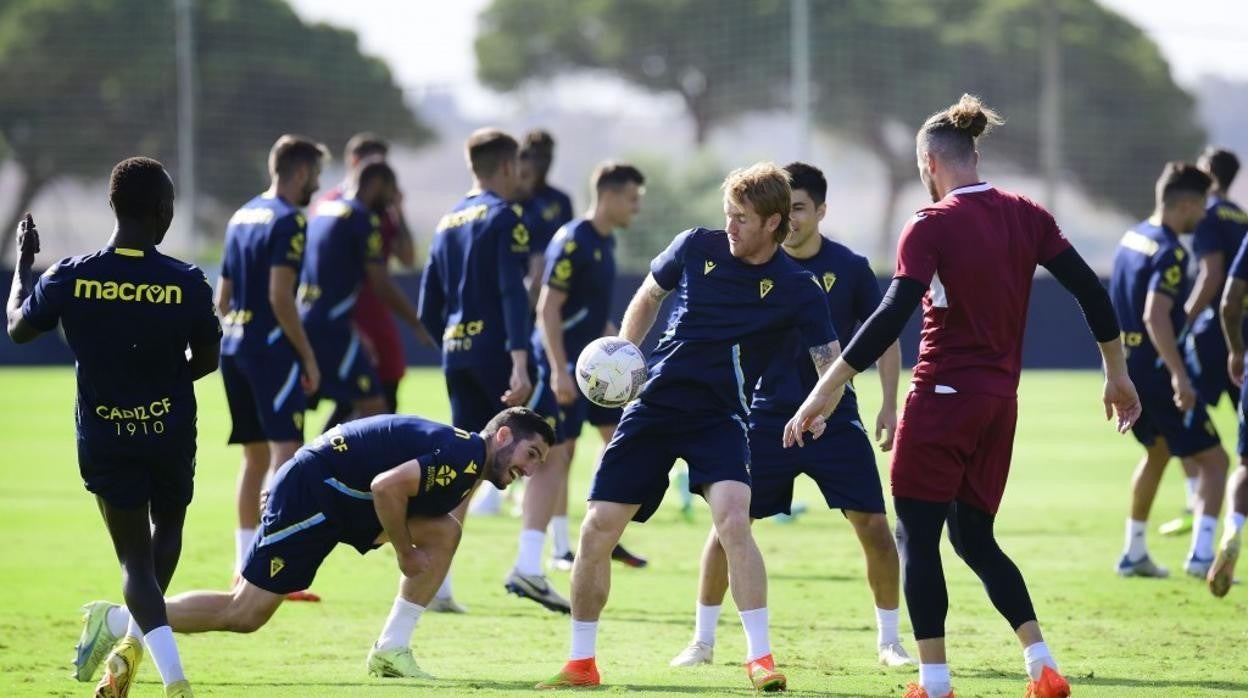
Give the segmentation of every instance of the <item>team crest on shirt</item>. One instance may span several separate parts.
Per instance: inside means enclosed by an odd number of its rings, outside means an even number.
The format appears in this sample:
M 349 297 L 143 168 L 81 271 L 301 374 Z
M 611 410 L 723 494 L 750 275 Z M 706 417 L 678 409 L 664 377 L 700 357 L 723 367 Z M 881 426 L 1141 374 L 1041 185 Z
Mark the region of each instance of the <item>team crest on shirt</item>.
M 837 279 L 837 274 L 830 272 L 825 272 L 822 276 L 822 285 L 825 292 L 830 292 Z
M 577 248 L 577 244 L 575 240 L 571 240 L 564 244 L 563 248 L 564 254 L 572 254 Z
M 707 275 L 716 268 L 716 263 L 710 260 L 706 260 L 704 263 L 704 275 Z
M 470 460 L 469 464 L 465 468 L 464 473 L 467 475 L 475 475 L 478 471 L 478 467 L 474 460 Z
M 760 280 L 759 285 L 760 299 L 766 297 L 774 287 L 774 282 L 770 279 L 764 278 Z
M 430 491 L 435 485 L 443 487 L 448 486 L 458 475 L 450 465 L 443 464 L 443 465 L 435 467 L 431 465 L 426 467 L 426 481 L 425 492 Z
M 273 578 L 284 569 L 285 564 L 283 559 L 280 557 L 273 557 L 270 562 L 270 577 Z

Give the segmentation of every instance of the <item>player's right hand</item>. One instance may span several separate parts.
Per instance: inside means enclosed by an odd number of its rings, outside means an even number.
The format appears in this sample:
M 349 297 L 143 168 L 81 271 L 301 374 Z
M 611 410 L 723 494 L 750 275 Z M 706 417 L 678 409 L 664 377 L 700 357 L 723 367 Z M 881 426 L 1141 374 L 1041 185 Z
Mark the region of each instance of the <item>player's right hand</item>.
M 532 394 L 532 386 L 528 377 L 527 371 L 518 366 L 513 366 L 509 382 L 509 389 L 502 395 L 501 400 L 506 406 L 515 406 L 524 405 Z
M 1171 384 L 1173 392 L 1173 401 L 1177 408 L 1182 412 L 1186 412 L 1194 407 L 1196 402 L 1196 394 L 1190 379 L 1185 375 L 1172 375 L 1171 380 Z
M 569 373 L 565 371 L 553 371 L 551 375 L 551 387 L 556 396 L 557 404 L 565 406 L 573 404 L 577 399 L 577 391 L 575 385 L 575 381 Z
M 31 214 L 27 212 L 25 216 L 19 223 L 17 230 L 17 244 L 19 254 L 18 258 L 21 263 L 28 265 L 32 264 L 35 256 L 40 250 L 40 242 L 39 235 Z
M 1243 353 L 1229 353 L 1227 362 L 1228 375 L 1233 384 L 1237 387 L 1243 388 L 1244 382 L 1245 358 Z
M 301 380 L 302 388 L 306 395 L 310 396 L 316 394 L 319 389 L 321 378 L 320 370 L 315 358 L 310 358 L 302 361 L 302 373 Z
M 432 558 L 427 552 L 412 545 L 400 553 L 398 562 L 402 575 L 407 578 L 413 578 L 428 570 L 432 565 Z
M 1110 419 L 1117 415 L 1116 429 L 1120 433 L 1125 433 L 1131 428 L 1141 415 L 1142 409 L 1138 395 L 1133 383 L 1125 373 L 1118 376 L 1106 378 L 1103 395 L 1106 419 Z
M 834 411 L 844 394 L 843 384 L 827 396 L 818 390 L 813 391 L 802 404 L 795 415 L 785 426 L 782 445 L 786 448 L 796 445 L 800 447 L 804 446 L 803 433 L 810 432 L 814 440 L 820 438 L 825 430 L 827 417 Z

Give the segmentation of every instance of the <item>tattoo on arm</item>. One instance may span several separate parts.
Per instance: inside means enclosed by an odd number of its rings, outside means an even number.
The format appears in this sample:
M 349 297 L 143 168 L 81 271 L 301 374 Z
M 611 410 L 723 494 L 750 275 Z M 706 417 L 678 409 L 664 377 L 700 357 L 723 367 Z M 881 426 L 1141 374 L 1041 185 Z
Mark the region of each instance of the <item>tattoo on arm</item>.
M 646 291 L 649 298 L 657 302 L 661 302 L 669 293 L 669 291 L 659 286 L 652 276 L 647 276 L 644 285 Z
M 810 348 L 809 352 L 818 374 L 821 375 L 829 368 L 840 354 L 839 343 L 837 340 L 826 344 Z

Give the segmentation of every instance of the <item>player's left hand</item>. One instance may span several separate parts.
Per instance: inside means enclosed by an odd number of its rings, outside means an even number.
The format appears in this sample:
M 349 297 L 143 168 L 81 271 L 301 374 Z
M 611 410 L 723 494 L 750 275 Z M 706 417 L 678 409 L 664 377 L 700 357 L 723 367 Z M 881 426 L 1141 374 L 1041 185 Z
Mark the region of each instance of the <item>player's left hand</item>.
M 878 446 L 882 452 L 888 452 L 892 450 L 897 427 L 898 418 L 896 408 L 889 406 L 883 406 L 877 417 L 875 429 L 875 437 Z
M 40 250 L 40 242 L 39 235 L 31 214 L 27 212 L 25 216 L 19 223 L 17 231 L 17 240 L 19 264 L 29 266 L 33 264 L 35 256 Z
M 1228 375 L 1233 384 L 1237 387 L 1243 388 L 1244 382 L 1245 360 L 1244 354 L 1231 352 L 1228 356 L 1227 363 Z
M 509 388 L 501 397 L 501 401 L 508 406 L 517 406 L 525 404 L 531 395 L 532 391 L 532 387 L 526 371 L 513 366 L 509 382 Z
M 1123 375 L 1112 377 L 1107 376 L 1104 387 L 1103 397 L 1106 419 L 1112 419 L 1117 414 L 1116 430 L 1120 433 L 1126 433 L 1140 417 L 1142 410 L 1139 398 L 1133 383 L 1127 375 Z
M 556 371 L 552 371 L 551 378 L 551 387 L 556 396 L 557 404 L 565 406 L 573 404 L 577 399 L 578 394 L 575 385 L 575 381 L 569 373 L 565 371 L 561 372 Z
M 814 440 L 820 438 L 825 430 L 827 417 L 833 412 L 843 396 L 845 386 L 841 385 L 828 396 L 817 391 L 810 394 L 802 404 L 793 418 L 786 424 L 783 439 L 783 446 L 787 448 L 795 444 L 800 447 L 804 446 L 803 433 L 810 432 Z

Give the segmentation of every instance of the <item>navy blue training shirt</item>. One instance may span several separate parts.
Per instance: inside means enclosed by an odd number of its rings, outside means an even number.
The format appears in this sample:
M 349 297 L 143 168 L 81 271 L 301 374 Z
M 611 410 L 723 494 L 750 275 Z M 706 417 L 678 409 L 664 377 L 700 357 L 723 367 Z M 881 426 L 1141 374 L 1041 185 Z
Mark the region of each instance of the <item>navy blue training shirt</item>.
M 302 461 L 294 467 L 313 468 L 324 487 L 319 493 L 325 514 L 336 522 L 341 532 L 340 540 L 363 552 L 378 547 L 377 540 L 383 531 L 374 507 L 370 484 L 377 475 L 412 460 L 419 460 L 422 466 L 421 493 L 408 500 L 407 516 L 439 517 L 453 511 L 468 494 L 484 472 L 486 452 L 485 442 L 479 435 L 414 416 L 378 415 L 338 425 L 302 448 L 297 456 Z
M 1170 297 L 1174 301 L 1171 317 L 1176 335 L 1184 325 L 1185 315 L 1183 306 L 1190 289 L 1187 274 L 1186 254 L 1175 233 L 1169 228 L 1146 220 L 1124 234 L 1116 250 L 1110 282 L 1110 294 L 1123 335 L 1129 369 L 1136 377 L 1147 376 L 1156 371 L 1158 355 L 1147 333 L 1144 320 L 1146 297 L 1150 291 Z
M 91 254 L 61 260 L 43 274 L 22 307 L 24 320 L 41 331 L 52 331 L 59 321 L 76 359 L 77 395 L 77 440 L 154 449 L 174 438 L 195 437 L 196 402 L 185 352 L 189 344 L 200 346 L 220 340 L 221 331 L 213 304 L 211 288 L 200 269 L 158 252 L 154 247 L 143 250 L 109 247 Z
M 879 284 L 866 258 L 856 254 L 846 246 L 822 237 L 820 247 L 815 255 L 807 259 L 793 259 L 796 263 L 814 275 L 825 295 L 831 321 L 837 337 L 847 344 L 857 328 L 877 309 L 882 297 Z M 751 420 L 756 421 L 761 417 L 786 421 L 790 419 L 818 381 L 818 375 L 798 332 L 790 332 L 784 338 L 784 346 L 776 351 L 776 358 L 767 365 L 755 391 L 752 405 Z M 846 389 L 844 395 L 829 421 L 857 419 L 857 400 L 851 383 Z
M 556 233 L 573 218 L 571 201 L 567 194 L 547 183 L 537 190 L 534 194 L 523 206 L 527 214 L 525 220 L 531 235 L 530 248 L 532 252 L 539 253 L 546 249 Z
M 822 286 L 815 277 L 780 250 L 764 264 L 751 265 L 732 257 L 725 231 L 696 228 L 680 233 L 665 250 L 652 261 L 650 270 L 659 287 L 677 292 L 666 330 L 649 358 L 649 377 L 640 397 L 643 403 L 691 413 L 730 414 L 743 419 L 749 412 L 749 394 L 766 365 L 771 361 L 783 335 L 796 327 L 806 348 L 824 345 L 837 339 L 827 308 Z
M 1229 269 L 1248 234 L 1248 214 L 1232 201 L 1217 197 L 1210 197 L 1206 209 L 1206 214 L 1193 233 L 1192 252 L 1198 258 L 1214 252 L 1221 252 L 1228 270 L 1227 277 L 1228 282 L 1231 275 Z M 1221 288 L 1211 303 L 1215 312 L 1199 314 L 1193 324 L 1193 332 L 1199 334 L 1212 331 L 1221 334 L 1220 322 L 1215 309 L 1221 300 Z M 1201 313 L 1203 308 L 1194 312 Z
M 418 314 L 422 323 L 442 346 L 444 369 L 461 369 L 508 360 L 507 351 L 528 350 L 531 324 L 528 293 L 524 283 L 530 248 L 530 232 L 520 218 L 522 210 L 489 191 L 472 192 L 439 221 L 432 243 L 428 260 L 422 275 Z
M 354 198 L 320 202 L 308 227 L 307 249 L 300 287 L 303 321 L 309 331 L 329 329 L 350 332 L 351 314 L 361 286 L 366 277 L 366 264 L 384 262 L 380 217 Z
M 254 354 L 275 345 L 288 344 L 271 308 L 269 297 L 270 270 L 275 266 L 286 266 L 295 270 L 297 279 L 304 256 L 306 220 L 300 210 L 280 197 L 261 195 L 250 200 L 232 216 L 227 227 L 221 276 L 232 283 L 231 309 L 222 321 L 224 332 L 221 344 L 221 355 Z M 293 298 L 296 289 L 292 286 L 288 291 Z
M 561 309 L 564 348 L 569 364 L 574 365 L 584 347 L 602 335 L 610 313 L 616 274 L 615 251 L 616 240 L 613 234 L 601 235 L 588 219 L 576 219 L 560 229 L 546 250 L 543 284 L 568 295 Z M 546 361 L 540 330 L 535 330 L 533 334 L 534 349 L 540 360 Z

